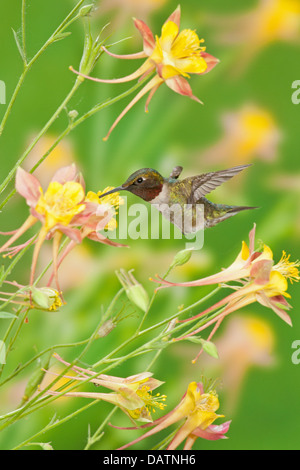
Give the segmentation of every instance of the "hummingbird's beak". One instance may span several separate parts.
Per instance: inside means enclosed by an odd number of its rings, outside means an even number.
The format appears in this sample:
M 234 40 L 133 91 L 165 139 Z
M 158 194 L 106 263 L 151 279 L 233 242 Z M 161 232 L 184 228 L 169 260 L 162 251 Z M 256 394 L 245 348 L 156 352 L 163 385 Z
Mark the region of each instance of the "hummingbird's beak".
M 110 194 L 126 189 L 122 186 L 118 186 L 120 187 L 117 187 L 105 193 L 98 196 L 100 198 L 101 198 Z

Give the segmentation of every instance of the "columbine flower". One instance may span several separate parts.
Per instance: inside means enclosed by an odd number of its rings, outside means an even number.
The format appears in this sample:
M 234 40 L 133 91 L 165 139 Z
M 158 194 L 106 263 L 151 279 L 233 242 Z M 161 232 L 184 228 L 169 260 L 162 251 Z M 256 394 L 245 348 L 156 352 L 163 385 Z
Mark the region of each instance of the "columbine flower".
M 155 412 L 157 407 L 159 409 L 164 409 L 166 396 L 158 393 L 153 395 L 152 391 L 164 383 L 153 378 L 151 372 L 145 372 L 125 378 L 116 377 L 97 373 L 93 371 L 76 366 L 72 366 L 72 371 L 76 373 L 76 376 L 70 376 L 64 375 L 63 377 L 78 381 L 85 381 L 90 377 L 89 381 L 97 386 L 102 386 L 114 391 L 112 393 L 90 392 L 67 392 L 63 396 L 72 397 L 82 397 L 103 400 L 119 407 L 131 418 L 143 422 L 152 422 L 151 412 Z M 70 367 L 70 364 L 62 359 L 58 354 L 54 354 L 54 357 L 64 364 Z M 52 391 L 47 391 L 52 395 L 56 395 L 60 392 Z
M 174 286 L 199 286 L 215 284 L 220 284 L 224 287 L 233 289 L 234 292 L 204 311 L 188 319 L 180 321 L 184 322 L 197 319 L 214 311 L 222 307 L 221 313 L 205 323 L 205 324 L 179 339 L 190 337 L 200 332 L 215 323 L 216 324 L 208 338 L 209 341 L 215 333 L 225 316 L 235 311 L 256 301 L 265 306 L 272 309 L 276 314 L 288 324 L 291 325 L 291 320 L 286 310 L 291 308 L 286 299 L 291 297 L 287 292 L 289 279 L 291 283 L 300 280 L 299 271 L 298 269 L 300 265 L 299 261 L 293 262 L 290 261 L 290 256 L 283 252 L 281 259 L 277 264 L 274 265 L 273 254 L 270 248 L 266 244 L 260 252 L 254 250 L 255 225 L 249 234 L 250 242 L 249 248 L 243 240 L 241 251 L 236 259 L 229 267 L 218 273 L 209 277 L 190 282 L 180 283 L 171 283 L 160 278 L 156 281 L 163 285 L 159 288 Z M 241 285 L 232 285 L 228 283 L 234 281 L 239 281 Z M 193 362 L 198 358 L 199 354 Z
M 228 17 L 224 16 L 218 18 L 215 16 L 211 18 L 211 23 L 216 25 L 222 32 L 220 35 L 220 42 L 225 43 L 235 43 L 242 46 L 241 51 L 241 57 L 238 64 L 239 67 L 248 63 L 260 50 L 269 45 L 278 41 L 298 42 L 300 21 L 300 7 L 299 0 L 260 0 L 253 10 Z
M 158 419 L 151 423 L 141 426 L 143 428 L 155 425 L 155 427 L 130 443 L 123 446 L 118 450 L 124 449 L 180 421 L 184 420 L 168 447 L 167 450 L 174 450 L 185 440 L 184 450 L 190 450 L 198 437 L 209 440 L 215 440 L 227 438 L 225 435 L 228 430 L 230 425 L 230 421 L 226 422 L 221 425 L 213 425 L 212 423 L 218 418 L 223 416 L 215 413 L 219 407 L 219 402 L 217 394 L 214 391 L 204 392 L 202 383 L 193 382 L 189 384 L 187 391 L 178 405 L 173 410 L 163 417 Z M 135 429 L 133 428 L 122 428 L 125 429 Z
M 3 296 L 0 300 L 6 302 L 8 301 L 15 304 L 47 311 L 56 311 L 61 305 L 62 307 L 62 302 L 58 291 L 54 289 L 46 287 L 37 288 L 33 286 L 23 286 L 14 281 L 15 282 L 3 281 L 17 288 L 16 292 L 0 292 L 0 295 Z
M 256 158 L 259 158 L 266 161 L 271 161 L 275 159 L 282 135 L 271 113 L 266 110 L 255 105 L 246 105 L 235 111 L 231 112 L 227 112 L 221 116 L 221 123 L 224 134 L 218 142 L 206 150 L 201 155 L 201 159 L 210 164 L 227 161 L 234 165 L 243 161 L 248 163 Z
M 134 19 L 134 24 L 142 36 L 143 40 L 143 51 L 135 54 L 123 55 L 119 55 L 111 53 L 103 46 L 104 51 L 113 57 L 127 59 L 133 59 L 148 58 L 137 71 L 125 77 L 111 80 L 94 78 L 80 73 L 69 67 L 72 71 L 84 77 L 97 82 L 106 83 L 121 83 L 130 81 L 139 78 L 144 78 L 155 71 L 155 76 L 151 79 L 122 112 L 113 124 L 104 140 L 106 141 L 112 131 L 123 117 L 133 106 L 138 101 L 149 92 L 145 109 L 147 113 L 149 103 L 157 89 L 164 83 L 175 92 L 193 99 L 199 102 L 201 101 L 193 95 L 191 88 L 186 78 L 189 78 L 189 74 L 201 74 L 208 73 L 219 62 L 216 58 L 205 52 L 205 47 L 200 45 L 205 41 L 199 38 L 195 31 L 188 29 L 179 32 L 181 11 L 179 6 L 171 15 L 163 25 L 160 37 L 155 37 L 147 25 L 141 20 Z
M 58 264 L 58 252 L 63 233 L 71 240 L 71 244 L 64 253 L 63 257 L 78 243 L 82 242 L 83 238 L 87 237 L 97 241 L 114 245 L 119 245 L 108 240 L 95 230 L 104 229 L 110 222 L 115 212 L 109 210 L 110 206 L 107 200 L 104 204 L 96 197 L 97 202 L 91 201 L 91 195 L 85 196 L 85 187 L 84 182 L 75 165 L 71 165 L 58 170 L 55 174 L 47 189 L 44 193 L 36 177 L 19 167 L 16 176 L 16 190 L 25 198 L 30 210 L 30 215 L 18 230 L 5 233 L 13 236 L 0 248 L 0 252 L 7 252 L 5 256 L 12 256 L 33 241 L 34 237 L 21 245 L 12 248 L 14 242 L 39 220 L 43 224 L 36 238 L 31 268 L 30 285 L 33 284 L 38 256 L 43 242 L 47 239 L 53 239 L 53 257 L 54 275 L 57 287 L 60 292 L 57 274 Z

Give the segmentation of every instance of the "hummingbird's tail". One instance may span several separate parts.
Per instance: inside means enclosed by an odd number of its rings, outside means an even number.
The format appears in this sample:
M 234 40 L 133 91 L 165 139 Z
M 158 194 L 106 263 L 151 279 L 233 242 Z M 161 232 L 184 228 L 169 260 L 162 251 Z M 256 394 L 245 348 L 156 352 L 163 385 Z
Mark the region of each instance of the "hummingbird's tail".
M 225 220 L 237 214 L 242 211 L 247 210 L 257 209 L 260 207 L 246 206 L 233 206 L 218 204 L 212 204 L 208 209 L 205 214 L 205 227 L 212 227 Z

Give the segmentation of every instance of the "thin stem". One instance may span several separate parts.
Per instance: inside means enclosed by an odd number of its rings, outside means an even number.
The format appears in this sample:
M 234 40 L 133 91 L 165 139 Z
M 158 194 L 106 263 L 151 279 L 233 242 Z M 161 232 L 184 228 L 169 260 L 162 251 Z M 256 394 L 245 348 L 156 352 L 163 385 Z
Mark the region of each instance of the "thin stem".
M 144 314 L 139 326 L 138 325 L 137 332 L 138 333 L 140 331 L 144 323 L 149 312 L 157 294 L 157 289 L 155 289 L 152 296 L 147 309 Z M 172 269 L 172 267 L 170 266 L 162 278 L 163 279 L 164 279 L 168 276 Z
M 20 77 L 12 96 L 5 113 L 2 119 L 0 126 L 0 137 L 3 132 L 5 126 L 10 113 L 19 92 L 26 76 L 32 66 L 41 55 L 45 51 L 49 45 L 53 43 L 55 36 L 60 33 L 74 21 L 78 17 L 71 19 L 74 14 L 80 7 L 85 0 L 80 0 L 78 3 L 63 21 L 58 27 L 55 31 L 45 43 L 29 62 L 30 63 L 24 62 L 24 69 Z M 23 0 L 22 5 L 22 45 L 25 55 L 25 0 Z M 3 190 L 0 186 L 0 193 Z
M 12 449 L 13 450 L 17 450 L 25 446 L 29 443 L 34 439 L 44 433 L 51 430 L 75 417 L 80 413 L 93 406 L 100 401 L 96 400 L 95 400 L 75 411 L 63 418 L 59 420 L 56 420 L 52 422 L 44 428 Z
M 88 441 L 84 449 L 85 450 L 89 450 L 92 445 L 99 441 L 103 434 L 102 431 L 104 427 L 112 416 L 113 416 L 118 408 L 116 405 L 102 422 L 98 428 L 93 435 L 93 436 L 88 438 Z
M 22 164 L 25 159 L 40 139 L 46 132 L 57 118 L 65 107 L 80 85 L 81 84 L 80 80 L 76 80 L 71 90 L 67 96 L 63 101 L 56 111 L 44 126 L 26 150 L 17 161 L 0 186 L 0 192 L 1 194 L 14 176 L 16 172 L 18 167 Z M 0 206 L 3 207 L 3 204 Z M 0 132 L 1 134 L 1 129 Z
M 143 84 L 145 80 L 139 82 L 132 87 L 128 90 L 113 98 L 100 103 L 92 108 L 76 120 L 70 122 L 69 124 L 52 145 L 49 149 L 40 159 L 34 166 L 30 171 L 30 174 L 34 172 L 60 142 L 64 137 L 68 136 L 71 131 L 81 124 L 86 120 L 101 110 L 106 108 L 125 98 L 131 94 L 139 88 Z M 45 126 L 38 136 L 20 158 L 11 172 L 3 183 L 0 187 L 0 193 L 5 188 L 1 189 L 4 184 L 7 185 L 14 175 L 17 168 L 27 156 L 38 141 L 46 131 L 49 128 Z M 2 209 L 16 192 L 14 188 L 8 195 L 5 199 L 0 205 L 0 209 Z M 64 103 L 59 107 L 62 109 Z
M 126 346 L 128 346 L 131 342 L 152 331 L 163 326 L 168 323 L 172 320 L 183 314 L 188 312 L 203 303 L 217 293 L 221 289 L 219 286 L 215 289 L 206 296 L 200 299 L 193 304 L 187 307 L 179 312 L 177 312 L 166 319 L 148 328 L 136 333 L 131 337 L 102 359 L 93 365 L 96 367 L 104 362 L 116 354 L 122 349 Z
M 103 323 L 103 318 L 106 318 L 106 315 L 104 315 L 95 329 L 93 333 L 88 340 L 86 345 L 83 349 L 79 356 L 75 359 L 50 383 L 41 391 L 36 395 L 21 408 L 11 413 L 1 417 L 1 419 L 5 419 L 6 417 L 11 416 L 1 427 L 0 425 L 0 430 L 5 428 L 12 424 L 18 420 L 22 417 L 32 413 L 33 412 L 58 398 L 56 396 L 46 397 L 44 395 L 47 391 L 65 375 L 68 370 L 79 362 L 81 358 L 86 353 L 93 342 L 97 336 L 97 334 Z M 113 299 L 108 308 L 110 312 L 113 306 L 120 294 L 121 289 L 116 295 Z M 91 376 L 87 381 L 91 380 Z M 63 395 L 62 393 L 57 396 Z M 78 386 L 78 384 L 72 387 Z M 53 349 L 53 346 L 50 348 Z

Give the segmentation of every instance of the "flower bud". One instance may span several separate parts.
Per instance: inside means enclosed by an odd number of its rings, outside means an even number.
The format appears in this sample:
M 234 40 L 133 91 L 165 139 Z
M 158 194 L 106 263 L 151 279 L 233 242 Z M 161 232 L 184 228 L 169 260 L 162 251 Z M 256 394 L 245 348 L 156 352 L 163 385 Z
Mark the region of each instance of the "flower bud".
M 96 336 L 97 339 L 100 338 L 104 337 L 111 333 L 111 332 L 116 326 L 116 324 L 111 318 L 103 323 L 99 329 Z
M 26 403 L 35 392 L 38 388 L 42 381 L 45 375 L 47 369 L 49 365 L 50 360 L 52 356 L 52 352 L 46 356 L 43 360 L 38 362 L 38 367 L 33 373 L 29 379 L 25 389 L 24 394 L 22 400 L 22 404 Z
M 147 311 L 149 304 L 149 298 L 147 293 L 143 286 L 134 278 L 131 271 L 127 272 L 121 268 L 120 272 L 115 272 L 118 278 L 124 288 L 126 293 L 129 300 L 138 307 L 145 312 Z
M 192 254 L 193 248 L 188 248 L 190 249 L 185 249 L 180 251 L 175 255 L 170 267 L 172 269 L 177 266 L 180 266 L 186 264 L 190 259 Z
M 32 287 L 31 290 L 32 299 L 35 307 L 41 309 L 50 311 L 54 311 L 62 305 L 62 302 L 59 296 L 59 292 L 54 289 L 45 287 L 39 288 Z
M 68 114 L 69 118 L 72 120 L 76 119 L 77 118 L 79 113 L 78 112 L 77 110 L 70 110 Z
M 79 15 L 77 16 L 83 17 L 88 16 L 92 11 L 94 7 L 94 5 L 92 4 L 88 5 L 86 5 L 82 7 L 79 11 Z

